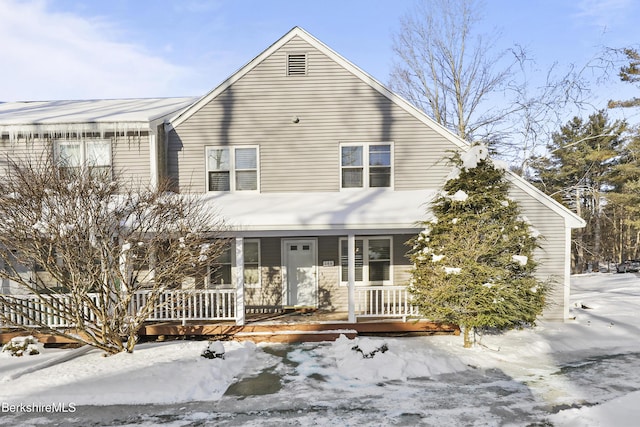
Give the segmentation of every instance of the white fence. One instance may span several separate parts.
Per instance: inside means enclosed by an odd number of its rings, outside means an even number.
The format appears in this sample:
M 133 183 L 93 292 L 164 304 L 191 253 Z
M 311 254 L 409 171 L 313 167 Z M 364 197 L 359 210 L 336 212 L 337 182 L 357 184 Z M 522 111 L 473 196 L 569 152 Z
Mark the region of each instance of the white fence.
M 229 320 L 235 320 L 236 316 L 235 309 L 236 303 L 235 290 L 167 290 L 160 294 L 152 312 L 146 319 L 150 321 Z M 42 295 L 44 296 L 26 295 L 2 296 L 6 303 L 0 303 L 0 327 L 3 323 L 14 326 L 36 327 L 43 324 L 52 327 L 73 327 L 65 308 L 75 305 L 70 295 L 66 294 Z M 143 307 L 150 295 L 150 291 L 136 291 L 129 307 L 131 314 L 135 313 Z M 85 303 L 85 313 L 84 318 L 90 321 L 96 321 L 95 316 Z M 98 294 L 88 294 L 89 299 L 97 306 L 101 305 Z M 2 319 L 8 319 L 4 323 Z
M 411 296 L 407 288 L 403 286 L 370 286 L 366 287 L 355 287 L 355 311 L 356 317 L 378 317 L 401 318 L 405 321 L 407 317 L 414 316 L 418 316 L 418 312 L 415 306 L 411 304 Z

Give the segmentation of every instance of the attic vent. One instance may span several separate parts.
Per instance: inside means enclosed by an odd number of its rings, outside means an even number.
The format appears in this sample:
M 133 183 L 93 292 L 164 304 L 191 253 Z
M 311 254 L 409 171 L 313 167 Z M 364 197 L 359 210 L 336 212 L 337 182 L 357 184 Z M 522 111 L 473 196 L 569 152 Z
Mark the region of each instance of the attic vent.
M 302 76 L 306 75 L 307 69 L 307 59 L 306 54 L 289 54 L 287 57 L 287 76 Z

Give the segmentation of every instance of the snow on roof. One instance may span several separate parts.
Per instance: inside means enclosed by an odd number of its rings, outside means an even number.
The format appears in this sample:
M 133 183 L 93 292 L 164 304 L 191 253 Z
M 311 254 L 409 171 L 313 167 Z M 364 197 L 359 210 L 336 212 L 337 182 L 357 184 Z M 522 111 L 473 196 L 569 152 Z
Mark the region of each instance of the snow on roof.
M 57 101 L 13 102 L 0 103 L 0 125 L 43 124 L 98 122 L 147 122 L 176 112 L 188 106 L 198 98 L 182 97 L 180 98 L 112 99 L 106 100 L 79 100 Z
M 61 134 L 75 132 L 102 132 L 106 130 L 147 130 L 151 121 L 175 114 L 192 104 L 198 98 L 190 97 L 175 98 L 116 99 L 104 100 L 81 100 L 16 102 L 0 103 L 0 135 L 9 133 L 10 137 L 20 134 L 32 136 L 48 133 Z
M 243 232 L 259 231 L 356 230 L 370 229 L 375 230 L 403 230 L 420 228 L 418 222 L 431 219 L 428 210 L 428 204 L 436 194 L 436 190 L 393 191 L 388 189 L 372 189 L 368 190 L 325 192 L 291 193 L 214 193 L 204 196 L 205 201 L 215 213 L 221 216 L 233 230 Z

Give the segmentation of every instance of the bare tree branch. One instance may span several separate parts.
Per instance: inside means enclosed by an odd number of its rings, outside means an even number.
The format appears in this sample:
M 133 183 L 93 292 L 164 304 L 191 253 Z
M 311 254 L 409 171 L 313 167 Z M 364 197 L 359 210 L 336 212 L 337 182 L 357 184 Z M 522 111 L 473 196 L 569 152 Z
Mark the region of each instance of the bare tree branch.
M 106 175 L 97 174 L 87 167 L 77 170 L 61 167 L 47 157 L 37 161 L 7 162 L 7 172 L 0 184 L 0 259 L 5 268 L 0 268 L 0 278 L 10 284 L 10 295 L 0 294 L 0 322 L 18 326 L 26 323 L 32 327 L 74 339 L 112 353 L 133 350 L 139 328 L 159 302 L 159 296 L 166 290 L 201 285 L 208 267 L 224 250 L 227 242 L 218 235 L 224 227 L 222 221 L 205 208 L 196 197 L 167 192 L 165 188 L 153 189 L 122 184 Z M 146 297 L 141 305 L 134 304 L 134 296 L 141 290 L 146 291 Z

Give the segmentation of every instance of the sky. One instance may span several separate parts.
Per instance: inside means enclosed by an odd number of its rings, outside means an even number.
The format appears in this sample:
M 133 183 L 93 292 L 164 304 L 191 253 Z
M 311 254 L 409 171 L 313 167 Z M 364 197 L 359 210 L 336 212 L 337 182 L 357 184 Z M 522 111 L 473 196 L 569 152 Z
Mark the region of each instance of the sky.
M 401 17 L 411 11 L 413 0 L 237 0 L 0 0 L 0 49 L 3 64 L 0 68 L 0 101 L 197 96 L 206 94 L 294 27 L 300 26 L 341 55 L 386 85 L 394 59 L 392 39 L 399 29 Z M 640 1 L 629 0 L 485 0 L 483 30 L 500 32 L 499 49 L 518 44 L 526 48 L 542 71 L 555 63 L 565 68 L 571 63 L 581 66 L 600 53 L 603 47 L 621 47 L 637 44 L 640 39 Z

